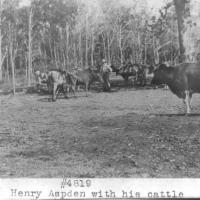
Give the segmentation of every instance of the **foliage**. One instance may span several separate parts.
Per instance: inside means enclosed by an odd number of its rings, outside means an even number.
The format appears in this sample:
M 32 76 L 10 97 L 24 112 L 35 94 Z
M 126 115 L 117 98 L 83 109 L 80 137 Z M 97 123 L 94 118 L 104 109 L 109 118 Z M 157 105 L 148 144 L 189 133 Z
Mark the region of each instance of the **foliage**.
M 194 25 L 193 21 L 197 22 L 188 14 L 191 8 L 187 6 L 188 1 L 166 1 L 165 6 L 161 8 L 158 15 L 152 14 L 148 7 L 147 1 L 129 0 L 129 4 L 125 4 L 124 1 L 106 0 L 33 0 L 29 6 L 20 6 L 20 0 L 3 1 L 3 10 L 1 14 L 2 24 L 2 45 L 1 49 L 4 54 L 11 47 L 10 43 L 12 42 L 13 51 L 17 51 L 14 60 L 15 68 L 27 73 L 28 53 L 29 52 L 28 45 L 29 35 L 28 37 L 30 9 L 32 12 L 32 25 L 31 29 L 32 43 L 32 55 L 33 69 L 46 70 L 51 67 L 63 68 L 70 69 L 76 66 L 82 67 L 94 65 L 96 67 L 100 65 L 102 57 L 118 66 L 129 60 L 134 63 L 153 64 L 161 62 L 168 62 L 172 64 L 178 62 L 179 50 L 179 39 L 177 34 L 178 28 L 177 20 L 181 14 L 184 18 L 190 19 L 185 23 L 193 27 L 199 27 Z M 7 53 L 3 65 L 4 74 L 9 72 L 10 55 Z M 196 44 L 199 43 L 198 34 L 190 34 L 186 31 L 189 38 Z M 12 36 L 16 39 L 9 38 L 9 26 L 12 30 Z

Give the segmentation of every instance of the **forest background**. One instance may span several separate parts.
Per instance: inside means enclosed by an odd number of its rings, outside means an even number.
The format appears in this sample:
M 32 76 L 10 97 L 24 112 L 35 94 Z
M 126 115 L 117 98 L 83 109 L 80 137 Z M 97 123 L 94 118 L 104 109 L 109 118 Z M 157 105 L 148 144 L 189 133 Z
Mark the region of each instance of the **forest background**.
M 170 65 L 176 64 L 182 62 L 199 62 L 200 44 L 200 4 L 198 0 L 163 0 L 159 6 L 155 6 L 156 1 L 138 0 L 121 0 L 116 2 L 116 0 L 33 0 L 29 1 L 19 0 L 0 0 L 0 89 L 13 88 L 23 86 L 31 86 L 34 78 L 34 70 L 46 71 L 51 68 L 59 68 L 69 70 L 75 67 L 81 68 L 92 67 L 98 67 L 101 63 L 101 61 L 104 57 L 108 62 L 120 67 L 129 60 L 133 63 L 151 65 L 166 62 Z

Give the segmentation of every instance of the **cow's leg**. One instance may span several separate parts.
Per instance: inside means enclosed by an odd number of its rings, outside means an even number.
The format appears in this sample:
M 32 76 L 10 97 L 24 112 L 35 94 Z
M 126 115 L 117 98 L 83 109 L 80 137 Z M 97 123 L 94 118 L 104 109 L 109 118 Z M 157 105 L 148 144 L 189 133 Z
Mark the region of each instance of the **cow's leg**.
M 62 89 L 64 89 L 62 85 L 57 85 L 56 94 L 56 100 L 57 98 L 61 92 L 64 94 L 64 90 Z
M 189 97 L 189 102 L 191 110 L 192 110 L 191 102 L 192 96 L 192 92 L 190 92 Z
M 73 82 L 71 86 L 72 91 L 75 98 L 76 98 L 76 92 L 75 94 L 77 84 L 77 80 L 73 81 Z M 78 85 L 78 89 L 79 91 L 79 87 Z
M 56 101 L 57 93 L 57 89 L 58 85 L 59 84 L 55 83 L 53 85 L 52 97 L 52 101 Z
M 77 85 L 70 85 L 72 86 L 68 87 L 68 94 L 70 92 L 70 88 L 73 93 L 74 99 L 76 96 L 75 92 L 76 86 Z
M 52 85 L 49 83 L 47 83 L 47 87 L 48 93 L 51 93 L 52 91 Z
M 56 93 L 56 97 L 61 93 L 62 89 L 63 88 L 59 85 L 57 85 Z
M 186 97 L 185 95 L 185 101 L 187 109 L 187 114 L 191 113 L 191 109 L 190 102 L 191 98 L 190 97 L 190 93 L 187 89 L 185 92 Z
M 64 98 L 68 98 L 69 91 L 69 87 L 70 86 L 65 86 L 64 88 L 64 83 L 62 86 L 62 91 L 64 95 Z M 65 92 L 65 88 L 66 87 L 66 90 Z

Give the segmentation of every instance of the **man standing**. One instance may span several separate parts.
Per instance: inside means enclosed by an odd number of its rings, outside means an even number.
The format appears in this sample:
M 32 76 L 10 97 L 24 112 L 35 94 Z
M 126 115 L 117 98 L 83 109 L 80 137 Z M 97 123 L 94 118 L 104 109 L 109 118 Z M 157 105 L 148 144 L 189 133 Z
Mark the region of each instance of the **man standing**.
M 110 85 L 110 74 L 112 71 L 112 69 L 109 64 L 107 64 L 105 59 L 102 59 L 102 65 L 100 70 L 100 74 L 101 73 L 104 84 L 103 84 L 104 86 L 103 87 L 104 91 L 110 91 L 111 86 Z

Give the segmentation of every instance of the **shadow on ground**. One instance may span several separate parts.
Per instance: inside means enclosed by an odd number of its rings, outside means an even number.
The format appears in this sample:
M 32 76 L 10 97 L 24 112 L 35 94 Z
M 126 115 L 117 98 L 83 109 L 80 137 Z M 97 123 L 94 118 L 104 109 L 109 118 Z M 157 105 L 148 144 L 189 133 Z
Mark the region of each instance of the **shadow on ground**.
M 179 117 L 184 117 L 182 116 L 189 117 L 199 117 L 200 115 L 200 113 L 189 113 L 191 114 L 183 113 L 171 113 L 173 114 L 169 113 L 171 114 L 150 114 L 155 116 L 159 116 L 163 117 L 161 116 L 174 117 L 172 116 Z

